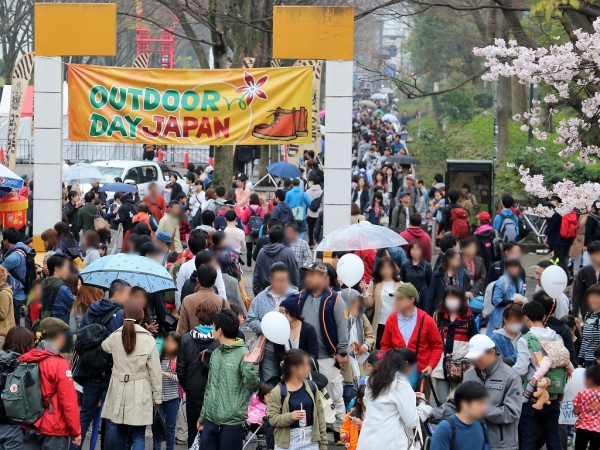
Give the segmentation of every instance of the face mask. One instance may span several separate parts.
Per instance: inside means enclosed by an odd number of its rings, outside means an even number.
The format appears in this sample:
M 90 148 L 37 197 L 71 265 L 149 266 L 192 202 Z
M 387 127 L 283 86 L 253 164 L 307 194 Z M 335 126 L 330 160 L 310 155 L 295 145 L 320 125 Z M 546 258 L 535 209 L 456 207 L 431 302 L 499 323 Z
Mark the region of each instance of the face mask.
M 517 333 L 520 332 L 523 326 L 524 325 L 516 323 L 512 323 L 510 324 L 506 324 L 505 326 L 509 331 L 513 333 Z
M 445 300 L 445 305 L 448 310 L 452 312 L 456 311 L 459 309 L 461 304 L 460 300 L 451 298 Z

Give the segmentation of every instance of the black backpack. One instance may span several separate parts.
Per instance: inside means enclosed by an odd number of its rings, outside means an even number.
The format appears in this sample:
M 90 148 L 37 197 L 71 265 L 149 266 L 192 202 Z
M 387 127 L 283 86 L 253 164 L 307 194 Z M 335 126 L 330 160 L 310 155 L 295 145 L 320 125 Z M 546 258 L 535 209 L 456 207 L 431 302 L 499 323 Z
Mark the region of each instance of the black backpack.
M 36 263 L 35 264 L 36 250 L 31 249 L 27 252 L 21 249 L 18 249 L 14 251 L 25 259 L 25 269 L 26 269 L 24 278 L 19 277 L 16 272 L 16 269 L 11 269 L 9 272 L 12 277 L 23 285 L 23 289 L 26 296 L 28 296 L 34 283 L 37 278 Z
M 123 307 L 117 306 L 110 310 L 107 314 L 98 321 L 95 320 L 78 330 L 77 337 L 75 344 L 75 351 L 77 354 L 77 363 L 82 372 L 85 372 L 85 377 L 83 373 L 74 380 L 81 384 L 85 378 L 89 379 L 100 380 L 104 379 L 111 373 L 112 367 L 112 357 L 101 349 L 101 344 L 109 335 L 106 325 L 112 318 L 117 311 Z M 92 319 L 89 315 L 87 316 Z
M 6 383 L 7 378 L 10 373 L 12 373 L 19 364 L 18 359 L 20 355 L 18 353 L 10 352 L 2 352 L 0 355 L 0 385 L 3 389 Z M 0 400 L 0 423 L 6 423 L 8 419 L 3 403 Z

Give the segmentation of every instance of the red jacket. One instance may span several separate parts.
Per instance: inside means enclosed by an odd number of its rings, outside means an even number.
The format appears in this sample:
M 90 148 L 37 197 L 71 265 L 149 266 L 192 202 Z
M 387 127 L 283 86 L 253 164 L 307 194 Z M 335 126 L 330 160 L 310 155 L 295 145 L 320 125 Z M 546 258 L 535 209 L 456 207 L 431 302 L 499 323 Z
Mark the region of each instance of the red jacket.
M 371 276 L 374 269 L 376 254 L 375 250 L 371 249 L 367 249 L 365 250 L 357 250 L 353 252 L 360 257 L 363 261 L 365 270 L 364 269 L 363 281 L 368 285 L 371 281 Z
M 437 325 L 432 317 L 422 310 L 417 308 L 417 319 L 415 327 L 407 346 L 400 332 L 398 325 L 398 313 L 391 313 L 386 322 L 381 344 L 381 350 L 386 351 L 390 349 L 401 348 L 408 348 L 417 354 L 417 367 L 419 374 L 428 366 L 435 368 L 442 356 L 443 350 L 443 343 Z M 417 341 L 419 334 L 421 337 L 418 352 L 417 349 Z
M 431 243 L 431 239 L 429 235 L 419 227 L 409 227 L 404 231 L 400 233 L 400 236 L 404 238 L 409 244 L 414 240 L 418 240 L 421 244 L 423 248 L 423 259 L 428 262 L 431 262 L 432 256 Z M 408 245 L 404 245 L 403 248 L 407 254 L 408 259 L 410 260 L 408 253 Z
M 155 197 L 151 197 L 147 195 L 141 200 L 145 203 L 148 204 L 151 212 L 155 219 L 158 224 L 166 212 L 167 206 L 164 198 L 162 195 L 158 195 Z
M 34 427 L 37 432 L 45 435 L 56 436 L 74 437 L 81 434 L 79 411 L 77 396 L 72 377 L 70 363 L 59 354 L 57 355 L 48 350 L 33 349 L 19 358 L 21 362 L 39 363 L 40 377 L 43 404 L 50 404 L 39 420 L 35 423 Z

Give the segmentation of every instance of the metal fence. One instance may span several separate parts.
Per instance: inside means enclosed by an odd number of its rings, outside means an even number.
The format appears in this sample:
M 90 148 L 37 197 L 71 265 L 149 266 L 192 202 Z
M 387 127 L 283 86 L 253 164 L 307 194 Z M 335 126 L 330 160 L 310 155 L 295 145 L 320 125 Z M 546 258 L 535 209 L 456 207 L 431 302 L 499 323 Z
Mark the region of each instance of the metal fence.
M 143 148 L 142 144 L 122 144 L 78 142 L 74 142 L 67 140 L 63 140 L 63 160 L 68 163 L 83 162 L 90 162 L 106 160 L 142 160 Z M 166 150 L 163 154 L 163 161 L 166 163 L 182 164 L 187 153 L 189 162 L 200 164 L 207 164 L 209 160 L 209 146 L 167 146 Z M 17 163 L 22 164 L 32 164 L 35 156 L 35 142 L 25 139 L 19 139 L 17 143 Z M 44 143 L 38 143 L 39 151 L 44 151 Z

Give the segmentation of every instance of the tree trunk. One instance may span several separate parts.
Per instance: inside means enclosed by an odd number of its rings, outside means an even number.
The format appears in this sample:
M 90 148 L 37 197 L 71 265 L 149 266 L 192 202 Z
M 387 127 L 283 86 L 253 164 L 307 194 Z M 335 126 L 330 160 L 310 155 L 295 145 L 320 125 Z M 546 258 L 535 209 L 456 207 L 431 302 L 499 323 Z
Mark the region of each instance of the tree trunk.
M 523 114 L 524 112 L 529 110 L 528 91 L 528 85 L 519 83 L 518 77 L 511 77 L 511 90 L 512 102 L 511 115 L 516 114 Z
M 508 126 L 510 115 L 509 113 L 511 100 L 511 78 L 500 77 L 498 81 L 498 106 L 497 110 L 498 136 L 498 154 L 497 156 L 499 160 L 505 155 L 509 148 L 509 141 Z
M 222 185 L 227 188 L 231 183 L 231 178 L 233 174 L 233 159 L 234 153 L 233 151 L 234 147 L 230 145 L 218 145 L 214 147 L 214 161 L 215 165 L 214 170 L 214 186 Z

